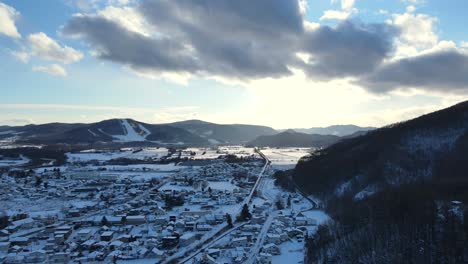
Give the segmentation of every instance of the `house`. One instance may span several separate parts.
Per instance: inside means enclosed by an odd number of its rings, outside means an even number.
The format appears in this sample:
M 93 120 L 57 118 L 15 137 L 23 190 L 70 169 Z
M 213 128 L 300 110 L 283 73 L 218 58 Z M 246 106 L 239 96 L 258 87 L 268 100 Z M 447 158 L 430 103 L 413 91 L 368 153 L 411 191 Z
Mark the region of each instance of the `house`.
M 258 259 L 259 263 L 263 263 L 267 264 L 268 262 L 268 264 L 272 262 L 272 255 L 267 253 L 260 253 Z
M 33 252 L 32 252 L 28 255 L 25 258 L 25 262 L 30 263 L 42 263 L 46 262 L 47 256 L 46 251 L 42 250 L 38 250 Z
M 166 236 L 161 239 L 163 248 L 171 248 L 175 246 L 179 243 L 179 239 L 175 236 Z
M 195 227 L 196 230 L 199 231 L 209 231 L 213 228 L 210 225 L 206 224 L 197 223 Z
M 15 221 L 12 222 L 12 225 L 16 226 L 20 229 L 25 229 L 32 228 L 34 224 L 34 220 L 31 218 L 27 218 L 23 219 Z
M 4 242 L 8 241 L 10 233 L 6 230 L 0 230 L 0 242 Z
M 82 229 L 77 232 L 77 236 L 78 240 L 84 241 L 90 239 L 93 234 L 93 232 L 91 230 L 87 229 Z
M 0 252 L 4 252 L 8 251 L 9 247 L 10 247 L 10 243 L 8 242 L 0 242 Z
M 49 263 L 64 264 L 69 262 L 70 260 L 70 255 L 68 253 L 60 252 L 61 253 L 56 253 L 50 256 L 49 259 Z
M 276 245 L 272 243 L 270 243 L 263 246 L 262 251 L 262 252 L 267 253 L 273 255 L 280 255 L 281 253 L 280 248 Z
M 101 241 L 111 241 L 113 237 L 114 233 L 113 231 L 105 231 L 107 232 L 103 232 L 100 237 Z
M 207 254 L 212 257 L 214 258 L 218 258 L 221 254 L 221 250 L 217 248 L 210 248 L 207 250 Z
M 160 250 L 155 247 L 148 253 L 148 257 L 152 257 L 161 258 L 164 256 L 164 252 Z
M 231 246 L 236 247 L 244 247 L 248 246 L 248 242 L 247 237 L 243 236 L 245 237 L 240 237 L 232 239 L 231 244 Z
M 317 225 L 317 221 L 314 219 L 308 218 L 303 216 L 301 217 L 296 217 L 294 221 L 294 224 L 297 226 L 302 226 Z
M 10 253 L 6 256 L 4 264 L 5 263 L 14 264 L 20 264 L 24 263 L 24 259 L 25 257 L 21 255 L 19 255 L 15 253 Z
M 281 236 L 277 234 L 267 234 L 266 238 L 266 242 L 268 243 L 272 243 L 279 244 L 281 243 Z
M 27 237 L 17 237 L 10 239 L 10 242 L 12 246 L 27 246 L 29 243 L 29 238 Z
M 145 224 L 146 222 L 146 218 L 145 216 L 137 215 L 135 216 L 127 216 L 126 219 L 126 223 L 130 225 L 136 225 Z

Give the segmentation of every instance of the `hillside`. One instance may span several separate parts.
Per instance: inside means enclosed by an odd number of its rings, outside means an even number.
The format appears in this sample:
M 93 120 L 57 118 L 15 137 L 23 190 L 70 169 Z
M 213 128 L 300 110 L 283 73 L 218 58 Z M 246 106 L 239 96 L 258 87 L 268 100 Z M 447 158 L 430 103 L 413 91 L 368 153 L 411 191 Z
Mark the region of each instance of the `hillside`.
M 148 124 L 129 119 L 111 119 L 95 123 L 87 124 L 70 124 L 56 123 L 37 125 L 30 125 L 15 127 L 5 127 L 0 130 L 0 135 L 3 139 L 10 138 L 17 142 L 39 144 L 55 144 L 59 143 L 74 144 L 115 143 L 143 142 L 165 144 L 199 144 L 206 145 L 210 143 L 207 140 L 183 129 L 166 125 L 158 125 Z
M 328 135 L 332 135 L 341 136 L 339 137 L 348 136 L 357 133 L 362 133 L 368 131 L 370 131 L 376 129 L 375 127 L 362 127 L 354 125 L 332 125 L 334 126 L 322 127 L 303 128 L 299 128 L 293 129 L 298 132 L 310 134 Z
M 340 140 L 340 137 L 332 135 L 326 135 L 310 134 L 300 133 L 293 130 L 287 130 L 287 131 L 273 135 L 265 136 L 260 136 L 246 144 L 250 146 L 265 147 L 310 147 L 319 148 L 328 146 L 337 142 Z
M 212 143 L 219 143 L 242 144 L 250 141 L 262 135 L 272 135 L 278 133 L 273 128 L 265 126 L 235 124 L 228 125 L 211 123 L 198 120 L 189 120 L 167 124 L 171 126 L 182 128 L 192 133 L 207 139 Z
M 453 156 L 458 164 L 464 156 L 456 156 L 466 150 L 465 145 L 467 137 L 468 119 L 468 103 L 465 102 L 446 109 L 405 122 L 396 124 L 370 132 L 365 135 L 345 140 L 323 150 L 317 152 L 311 157 L 305 158 L 299 162 L 294 173 L 294 179 L 309 192 L 326 194 L 335 190 L 338 185 L 343 186 L 342 190 L 356 193 L 364 189 L 373 186 L 377 188 L 381 185 L 397 185 L 423 179 L 442 179 L 463 177 L 458 170 L 448 165 Z
M 335 221 L 325 226 L 319 228 L 319 233 L 309 240 L 309 263 L 465 263 L 468 259 L 468 179 L 468 101 L 449 108 L 376 130 L 355 138 L 347 139 L 300 160 L 292 174 L 292 178 L 302 190 L 322 199 L 328 212 Z
M 196 120 L 185 121 L 168 124 L 149 124 L 130 119 L 111 119 L 95 123 L 87 124 L 77 123 L 73 124 L 59 123 L 55 123 L 36 125 L 17 126 L 13 127 L 5 126 L 0 127 L 0 139 L 9 139 L 17 142 L 39 144 L 55 144 L 59 143 L 76 144 L 115 143 L 128 143 L 133 142 L 163 144 L 173 144 L 204 145 L 230 143 L 231 144 L 242 144 L 251 140 L 261 135 L 271 135 L 277 133 L 274 129 L 265 126 L 245 125 L 236 124 L 230 125 L 222 125 Z

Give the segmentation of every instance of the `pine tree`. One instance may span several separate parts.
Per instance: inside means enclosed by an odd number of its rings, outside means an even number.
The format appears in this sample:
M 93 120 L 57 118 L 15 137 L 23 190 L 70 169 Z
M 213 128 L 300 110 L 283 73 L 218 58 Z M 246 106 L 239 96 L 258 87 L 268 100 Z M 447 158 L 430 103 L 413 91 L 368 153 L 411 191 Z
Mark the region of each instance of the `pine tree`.
M 251 214 L 250 212 L 247 204 L 244 204 L 241 212 L 238 218 L 239 221 L 246 221 L 250 219 L 251 218 Z

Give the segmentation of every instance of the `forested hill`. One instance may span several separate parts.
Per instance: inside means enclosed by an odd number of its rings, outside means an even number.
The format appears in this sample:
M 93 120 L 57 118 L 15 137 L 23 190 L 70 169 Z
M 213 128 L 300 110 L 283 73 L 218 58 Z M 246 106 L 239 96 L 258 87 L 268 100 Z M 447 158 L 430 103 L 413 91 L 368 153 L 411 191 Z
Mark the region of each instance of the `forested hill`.
M 293 180 L 307 192 L 321 198 L 325 201 L 327 211 L 335 221 L 329 225 L 321 227 L 317 235 L 309 240 L 309 263 L 468 263 L 468 216 L 467 212 L 468 194 L 468 101 L 449 108 L 370 132 L 363 136 L 344 140 L 300 161 L 293 172 Z

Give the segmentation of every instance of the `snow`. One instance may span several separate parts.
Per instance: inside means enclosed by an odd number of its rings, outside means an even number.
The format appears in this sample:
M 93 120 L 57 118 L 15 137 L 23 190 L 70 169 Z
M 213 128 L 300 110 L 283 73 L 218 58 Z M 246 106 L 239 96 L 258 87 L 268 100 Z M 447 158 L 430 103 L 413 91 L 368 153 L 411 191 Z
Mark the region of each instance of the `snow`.
M 373 185 L 370 185 L 368 186 L 354 196 L 354 200 L 357 201 L 361 200 L 367 197 L 368 196 L 370 196 L 377 192 L 377 187 Z
M 22 165 L 27 164 L 30 160 L 27 158 L 21 155 L 18 159 L 13 159 L 7 158 L 0 159 L 0 167 L 9 167 Z M 1 155 L 0 157 L 1 158 Z
M 308 148 L 266 148 L 262 149 L 262 153 L 272 162 L 273 169 L 285 170 L 292 169 L 296 166 L 297 163 L 300 158 L 309 154 L 314 149 Z
M 88 129 L 88 132 L 94 136 L 95 137 L 99 136 L 90 129 Z
M 235 185 L 228 181 L 223 181 L 217 182 L 209 181 L 208 183 L 211 188 L 211 189 L 216 190 L 220 190 L 224 191 L 225 190 L 232 191 L 237 188 L 238 189 L 239 187 Z
M 303 243 L 295 241 L 289 241 L 285 243 L 284 243 L 279 246 L 281 251 L 281 255 L 275 256 L 272 257 L 272 264 L 296 263 L 303 263 L 304 257 L 304 247 Z
M 122 126 L 123 126 L 125 131 L 125 135 L 112 135 L 113 137 L 118 139 L 115 141 L 122 142 L 132 142 L 145 141 L 147 135 L 143 136 L 137 133 L 134 129 L 130 124 L 127 119 L 122 119 L 121 122 Z M 146 129 L 146 128 L 142 130 L 148 133 L 150 132 Z
M 320 210 L 310 210 L 308 211 L 302 211 L 302 214 L 307 217 L 316 220 L 318 225 L 322 224 L 330 220 L 330 218 L 324 211 Z

